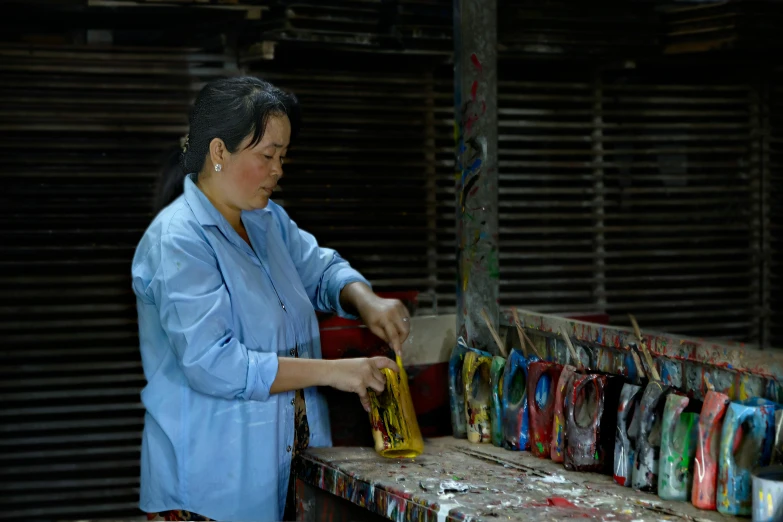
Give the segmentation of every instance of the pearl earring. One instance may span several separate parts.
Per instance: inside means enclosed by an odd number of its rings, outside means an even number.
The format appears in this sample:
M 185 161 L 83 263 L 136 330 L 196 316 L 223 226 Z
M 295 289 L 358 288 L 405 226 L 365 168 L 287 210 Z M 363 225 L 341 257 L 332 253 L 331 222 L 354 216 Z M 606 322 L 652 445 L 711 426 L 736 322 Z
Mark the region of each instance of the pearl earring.
M 216 172 L 220 172 L 222 169 L 222 165 L 220 164 L 216 164 L 215 167 L 214 166 Z

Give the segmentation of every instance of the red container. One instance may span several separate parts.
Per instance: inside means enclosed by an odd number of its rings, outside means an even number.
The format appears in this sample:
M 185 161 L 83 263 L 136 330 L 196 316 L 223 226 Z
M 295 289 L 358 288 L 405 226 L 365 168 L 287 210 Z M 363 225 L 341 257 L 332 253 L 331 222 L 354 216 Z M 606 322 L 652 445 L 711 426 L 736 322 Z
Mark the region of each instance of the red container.
M 529 429 L 531 445 L 531 453 L 540 458 L 549 458 L 551 451 L 552 432 L 556 400 L 556 390 L 563 367 L 559 364 L 546 361 L 531 362 L 528 368 L 528 384 L 527 391 L 529 418 Z M 546 391 L 545 403 L 540 408 L 537 398 L 539 381 L 545 376 L 549 376 L 549 385 Z
M 716 499 L 718 471 L 719 448 L 724 417 L 730 401 L 727 395 L 714 391 L 708 391 L 704 400 L 698 423 L 698 438 L 696 450 L 693 487 L 691 498 L 693 505 L 700 509 L 707 510 L 716 510 Z

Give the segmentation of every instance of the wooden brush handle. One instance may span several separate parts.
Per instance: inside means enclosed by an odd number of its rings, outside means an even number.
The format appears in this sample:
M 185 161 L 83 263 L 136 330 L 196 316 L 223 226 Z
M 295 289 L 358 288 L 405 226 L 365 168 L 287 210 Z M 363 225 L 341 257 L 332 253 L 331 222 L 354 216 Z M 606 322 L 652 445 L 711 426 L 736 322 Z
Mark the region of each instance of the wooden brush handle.
M 498 347 L 500 354 L 504 357 L 508 357 L 505 347 L 502 341 L 493 326 L 486 310 L 482 308 L 481 312 L 481 316 L 490 331 L 490 332 Z
M 660 382 L 661 379 L 651 355 L 643 340 L 640 329 L 635 317 L 631 314 L 628 314 L 634 330 L 634 332 L 646 361 L 653 380 Z
M 567 346 L 579 369 L 581 370 L 585 369 L 578 354 L 575 349 L 567 332 L 561 327 L 560 334 L 566 342 Z
M 523 330 L 521 326 L 516 307 L 512 307 L 512 314 L 515 324 L 516 329 L 520 343 L 520 346 L 524 356 L 527 358 L 528 354 L 526 346 L 526 342 Z

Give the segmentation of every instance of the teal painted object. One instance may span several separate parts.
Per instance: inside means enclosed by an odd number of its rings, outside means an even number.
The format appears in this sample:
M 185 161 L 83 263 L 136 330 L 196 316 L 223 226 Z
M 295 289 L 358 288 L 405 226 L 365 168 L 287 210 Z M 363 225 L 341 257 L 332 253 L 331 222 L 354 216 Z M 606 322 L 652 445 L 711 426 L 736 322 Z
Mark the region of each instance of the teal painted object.
M 502 357 L 497 356 L 493 357 L 490 373 L 491 375 L 491 407 L 490 411 L 491 429 L 491 439 L 493 446 L 502 447 L 503 439 L 502 388 L 506 359 Z
M 520 350 L 514 349 L 509 356 L 504 370 L 501 402 L 502 406 L 504 447 L 513 450 L 529 450 L 529 421 L 527 391 L 527 376 L 529 363 L 540 359 L 534 355 L 527 360 Z
M 731 402 L 727 410 L 721 436 L 717 500 L 717 510 L 724 514 L 750 516 L 752 509 L 752 469 L 758 466 L 767 466 L 771 459 L 774 441 L 775 423 L 775 412 L 783 407 L 779 404 L 763 398 L 754 398 L 739 402 Z
M 678 500 L 685 501 L 689 500 L 693 482 L 693 472 L 698 435 L 697 427 L 699 418 L 699 414 L 695 412 L 701 409 L 697 402 L 689 407 L 691 400 L 687 397 L 670 393 L 666 400 L 663 416 L 661 448 L 660 453 L 658 481 L 658 493 L 661 498 L 667 500 Z

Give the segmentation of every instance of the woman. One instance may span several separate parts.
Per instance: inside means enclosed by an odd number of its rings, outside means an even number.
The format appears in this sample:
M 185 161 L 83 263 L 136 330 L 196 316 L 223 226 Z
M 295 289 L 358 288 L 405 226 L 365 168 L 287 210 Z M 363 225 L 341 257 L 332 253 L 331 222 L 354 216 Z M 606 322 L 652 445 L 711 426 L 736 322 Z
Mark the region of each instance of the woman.
M 327 406 L 315 386 L 328 386 L 357 394 L 368 410 L 367 388 L 382 391 L 386 382 L 380 368 L 396 369 L 394 362 L 385 357 L 324 361 L 321 357 L 316 310 L 359 318 L 398 352 L 409 331 L 408 312 L 399 301 L 380 298 L 372 292 L 367 281 L 333 250 L 319 247 L 314 237 L 303 231 L 270 198 L 283 173 L 284 157 L 299 128 L 297 98 L 255 78 L 243 77 L 215 81 L 202 88 L 189 117 L 190 131 L 181 153 L 164 176 L 158 202 L 166 205 L 153 220 L 137 247 L 132 266 L 133 288 L 137 298 L 141 353 L 147 384 L 141 395 L 146 411 L 142 448 L 140 505 L 150 519 L 258 521 L 292 519 L 290 468 L 293 454 L 307 446 L 331 445 Z

